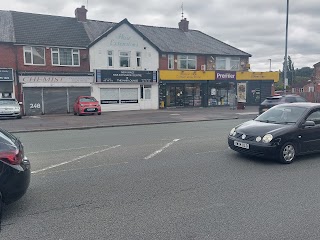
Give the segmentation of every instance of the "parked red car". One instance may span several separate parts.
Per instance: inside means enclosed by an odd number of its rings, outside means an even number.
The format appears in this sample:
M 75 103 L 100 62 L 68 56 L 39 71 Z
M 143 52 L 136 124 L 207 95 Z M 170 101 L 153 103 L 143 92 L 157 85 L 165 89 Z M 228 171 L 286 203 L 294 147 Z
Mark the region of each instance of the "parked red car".
M 99 115 L 101 115 L 101 107 L 99 103 L 94 97 L 90 96 L 79 96 L 76 100 L 73 107 L 74 111 L 74 115 L 79 115 L 92 114 L 96 113 Z

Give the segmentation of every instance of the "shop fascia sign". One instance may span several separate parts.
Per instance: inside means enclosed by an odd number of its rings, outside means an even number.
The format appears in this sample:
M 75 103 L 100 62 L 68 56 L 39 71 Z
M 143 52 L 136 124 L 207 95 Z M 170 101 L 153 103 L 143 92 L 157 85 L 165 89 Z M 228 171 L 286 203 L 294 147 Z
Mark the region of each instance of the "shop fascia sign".
M 93 82 L 93 76 L 19 76 L 19 82 L 22 83 L 89 83 Z
M 194 71 L 188 70 L 184 71 L 166 70 L 161 70 L 160 73 L 160 79 L 163 80 L 207 80 L 214 79 L 214 71 L 205 71 L 207 72 L 201 71 Z
M 110 44 L 110 46 L 117 47 L 135 47 L 135 48 L 139 47 L 139 43 L 132 39 L 132 37 L 123 33 L 119 33 L 114 39 L 111 39 Z
M 230 71 L 215 71 L 215 74 L 216 80 L 234 80 L 235 82 L 236 78 L 236 72 Z
M 0 81 L 13 81 L 13 69 L 8 69 L 0 68 Z
M 156 83 L 157 81 L 157 71 L 144 71 L 122 70 L 96 70 L 96 82 L 99 83 Z

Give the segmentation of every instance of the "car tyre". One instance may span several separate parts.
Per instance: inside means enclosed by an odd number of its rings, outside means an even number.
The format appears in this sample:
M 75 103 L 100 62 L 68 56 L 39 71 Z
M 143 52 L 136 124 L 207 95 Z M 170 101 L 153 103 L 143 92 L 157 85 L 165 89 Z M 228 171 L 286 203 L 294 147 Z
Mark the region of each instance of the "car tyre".
M 101 115 L 101 112 L 98 112 L 98 115 Z
M 291 142 L 287 142 L 281 147 L 279 159 L 281 163 L 288 164 L 292 163 L 296 157 L 297 151 L 296 145 L 295 144 Z
M 75 110 L 74 113 L 75 117 L 77 114 L 77 112 Z
M 18 118 L 16 119 L 21 119 L 23 117 L 20 115 L 16 117 Z

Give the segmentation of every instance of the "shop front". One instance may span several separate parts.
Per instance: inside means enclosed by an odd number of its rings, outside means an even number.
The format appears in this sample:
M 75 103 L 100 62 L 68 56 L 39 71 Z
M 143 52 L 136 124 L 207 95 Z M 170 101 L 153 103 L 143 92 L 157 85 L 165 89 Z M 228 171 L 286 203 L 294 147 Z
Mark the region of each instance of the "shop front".
M 243 105 L 258 105 L 268 96 L 272 95 L 273 84 L 279 80 L 279 72 L 267 72 L 263 73 L 247 72 L 223 71 L 179 71 L 161 70 L 159 80 L 159 103 L 161 108 L 168 107 L 213 107 L 226 106 L 235 107 L 239 102 Z
M 0 98 L 15 98 L 14 83 L 14 78 L 13 69 L 0 68 Z
M 22 86 L 23 102 L 25 115 L 57 114 L 69 113 L 73 112 L 73 104 L 78 96 L 91 96 L 91 87 L 93 80 L 93 73 L 73 75 L 46 75 L 42 73 L 36 74 L 21 73 L 19 76 L 19 81 Z
M 110 111 L 136 110 L 149 109 L 158 109 L 158 96 L 157 71 L 144 71 L 122 70 L 95 70 L 95 83 L 93 86 L 93 90 L 92 94 L 100 103 L 103 112 Z

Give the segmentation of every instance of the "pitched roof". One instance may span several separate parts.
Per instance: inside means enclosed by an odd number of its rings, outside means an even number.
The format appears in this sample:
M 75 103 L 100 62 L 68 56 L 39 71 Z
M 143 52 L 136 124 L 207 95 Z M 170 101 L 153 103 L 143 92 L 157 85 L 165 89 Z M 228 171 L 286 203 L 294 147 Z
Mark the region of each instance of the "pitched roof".
M 12 14 L 14 26 L 15 31 L 16 43 L 21 44 L 45 45 L 54 46 L 77 47 L 87 47 L 90 42 L 88 35 L 87 35 L 82 23 L 78 22 L 76 18 L 36 14 L 31 13 L 15 12 L 11 12 Z
M 189 30 L 188 32 L 184 32 L 177 28 L 170 28 L 140 25 L 132 24 L 139 31 L 162 52 L 175 53 L 207 54 L 218 55 L 241 56 L 251 56 L 250 54 L 240 50 L 201 32 L 196 30 Z M 93 43 L 102 37 L 108 35 L 106 34 L 118 25 L 114 23 L 89 20 L 84 24 L 87 33 Z
M 0 11 L 0 37 L 0 41 L 9 41 L 21 44 L 44 45 L 50 46 L 79 47 L 85 48 L 102 38 L 115 29 L 121 24 L 126 23 L 134 29 L 137 33 L 146 38 L 147 41 L 161 52 L 172 53 L 206 54 L 211 55 L 236 56 L 243 56 L 250 57 L 250 54 L 227 44 L 197 30 L 191 30 L 184 32 L 178 28 L 157 27 L 153 26 L 139 25 L 132 24 L 125 19 L 119 23 L 105 22 L 101 21 L 89 20 L 86 22 L 78 22 L 76 18 L 57 16 L 18 12 Z M 14 31 L 11 30 L 13 25 Z M 1 21 L 3 18 L 6 21 Z
M 12 17 L 9 11 L 1 11 L 0 9 L 0 42 L 14 42 L 15 40 L 13 24 Z

